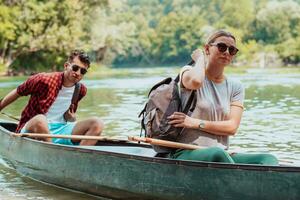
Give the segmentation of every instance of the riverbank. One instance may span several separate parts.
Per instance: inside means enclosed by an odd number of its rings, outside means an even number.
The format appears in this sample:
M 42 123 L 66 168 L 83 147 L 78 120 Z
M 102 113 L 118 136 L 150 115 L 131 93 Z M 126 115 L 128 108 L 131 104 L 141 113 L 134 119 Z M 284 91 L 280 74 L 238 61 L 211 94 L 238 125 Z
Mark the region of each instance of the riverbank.
M 137 76 L 141 77 L 156 76 L 156 75 L 167 76 L 178 73 L 181 67 L 182 66 L 178 66 L 160 67 L 160 66 L 140 68 L 114 68 L 106 66 L 96 65 L 98 64 L 92 64 L 86 76 L 87 79 L 98 79 L 116 77 L 114 78 L 123 77 L 130 77 L 132 76 L 137 77 Z M 265 68 L 241 67 L 232 67 L 228 66 L 230 67 L 226 67 L 225 72 L 227 74 L 242 74 L 253 73 L 274 74 L 300 74 L 300 67 L 292 67 L 270 68 Z M 28 76 L 15 76 L 13 77 L 9 76 L 5 76 L 5 74 L 2 70 L 0 73 L 0 82 L 15 81 L 21 81 L 25 80 Z

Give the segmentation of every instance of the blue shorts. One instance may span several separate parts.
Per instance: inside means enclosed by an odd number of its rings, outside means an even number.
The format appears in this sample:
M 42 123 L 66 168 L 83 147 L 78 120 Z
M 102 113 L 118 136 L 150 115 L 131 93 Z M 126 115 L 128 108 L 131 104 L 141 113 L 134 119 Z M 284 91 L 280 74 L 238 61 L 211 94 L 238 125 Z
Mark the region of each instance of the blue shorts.
M 74 122 L 69 122 L 67 123 L 49 123 L 48 126 L 50 133 L 50 134 L 59 135 L 71 135 L 72 133 L 72 131 L 76 123 Z M 74 145 L 74 144 L 71 140 L 71 139 L 53 138 L 52 137 L 52 142 L 54 143 L 68 145 Z M 21 129 L 20 133 L 24 133 L 29 132 L 24 128 L 25 126 Z

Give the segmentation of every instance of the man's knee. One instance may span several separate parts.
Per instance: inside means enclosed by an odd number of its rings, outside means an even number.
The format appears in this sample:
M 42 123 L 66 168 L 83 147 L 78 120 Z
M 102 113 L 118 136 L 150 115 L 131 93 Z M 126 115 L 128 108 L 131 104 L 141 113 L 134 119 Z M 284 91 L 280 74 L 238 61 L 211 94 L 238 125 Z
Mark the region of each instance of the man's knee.
M 100 118 L 96 117 L 92 117 L 91 119 L 90 117 L 91 124 L 91 128 L 95 130 L 94 131 L 100 134 L 101 132 L 104 128 L 104 124 L 102 120 Z
M 26 128 L 30 129 L 34 129 L 41 130 L 47 129 L 47 120 L 45 116 L 45 115 L 40 114 L 38 115 L 37 115 L 30 120 L 28 124 L 29 127 Z

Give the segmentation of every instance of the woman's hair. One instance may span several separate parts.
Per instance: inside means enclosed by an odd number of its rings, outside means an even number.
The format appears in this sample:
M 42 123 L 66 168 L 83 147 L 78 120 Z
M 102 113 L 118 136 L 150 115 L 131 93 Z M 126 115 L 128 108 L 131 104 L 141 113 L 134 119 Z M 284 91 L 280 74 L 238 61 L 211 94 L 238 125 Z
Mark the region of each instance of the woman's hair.
M 230 37 L 234 39 L 234 41 L 236 41 L 235 37 L 229 32 L 223 30 L 219 30 L 215 32 L 210 35 L 207 40 L 206 44 L 210 44 L 214 42 L 215 42 L 216 39 L 223 36 L 228 37 Z

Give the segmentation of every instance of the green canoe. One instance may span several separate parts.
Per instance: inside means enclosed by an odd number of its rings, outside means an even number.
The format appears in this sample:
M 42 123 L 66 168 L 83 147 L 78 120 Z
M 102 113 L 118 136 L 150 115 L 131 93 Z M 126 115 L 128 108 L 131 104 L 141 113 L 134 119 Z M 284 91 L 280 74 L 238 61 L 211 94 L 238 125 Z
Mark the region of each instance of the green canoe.
M 165 158 L 155 157 L 155 153 L 150 146 L 126 142 L 100 142 L 94 147 L 88 146 L 84 147 L 59 145 L 47 143 L 27 138 L 13 136 L 10 131 L 14 131 L 17 125 L 3 121 L 0 125 L 0 153 L 3 158 L 20 173 L 41 181 L 104 197 L 116 199 L 137 199 L 200 200 L 215 200 L 220 199 L 241 200 L 300 200 L 300 167 L 283 166 L 275 167 L 270 166 L 225 164 L 219 163 L 173 160 Z

